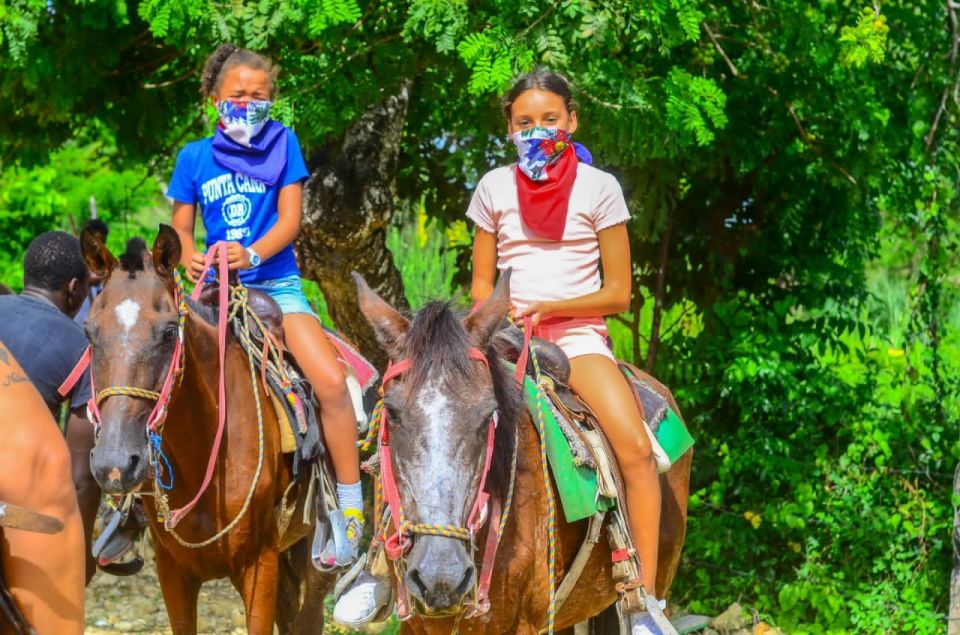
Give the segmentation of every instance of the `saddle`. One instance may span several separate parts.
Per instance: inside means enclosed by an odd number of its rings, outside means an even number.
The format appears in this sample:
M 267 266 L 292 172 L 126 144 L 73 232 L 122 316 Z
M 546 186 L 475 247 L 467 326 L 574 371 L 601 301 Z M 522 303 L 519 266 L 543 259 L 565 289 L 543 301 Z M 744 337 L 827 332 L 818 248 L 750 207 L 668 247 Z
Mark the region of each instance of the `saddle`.
M 308 503 L 304 508 L 304 522 L 308 522 L 311 504 L 315 502 L 317 518 L 310 550 L 315 567 L 324 571 L 332 568 L 321 562 L 321 555 L 329 540 L 334 543 L 339 567 L 350 547 L 346 542 L 346 521 L 336 496 L 335 480 L 322 438 L 317 404 L 313 389 L 296 361 L 284 345 L 282 309 L 267 293 L 245 287 L 233 286 L 232 293 L 237 298 L 231 301 L 231 328 L 235 337 L 260 370 L 263 385 L 270 396 L 279 420 L 282 452 L 293 454 L 293 478 L 276 511 L 281 535 L 292 519 L 295 505 L 287 505 L 287 499 L 294 485 L 305 478 L 309 488 Z M 376 373 L 351 345 L 334 333 L 324 329 L 343 367 L 358 426 L 362 432 L 368 421 L 363 403 L 363 392 L 377 380 Z M 219 283 L 215 282 L 204 288 L 199 303 L 219 309 Z M 232 272 L 228 283 L 236 286 L 236 277 Z M 235 308 L 235 301 L 245 304 L 242 311 Z
M 283 345 L 283 311 L 272 297 L 258 290 L 246 288 L 246 303 L 257 319 L 250 319 L 241 311 L 236 311 L 231 321 L 231 329 L 234 336 L 248 354 L 252 354 L 280 422 L 282 451 L 294 454 L 293 469 L 295 478 L 305 463 L 324 456 L 316 405 L 313 391 L 296 362 Z M 219 282 L 214 282 L 204 287 L 199 302 L 214 309 L 219 309 Z

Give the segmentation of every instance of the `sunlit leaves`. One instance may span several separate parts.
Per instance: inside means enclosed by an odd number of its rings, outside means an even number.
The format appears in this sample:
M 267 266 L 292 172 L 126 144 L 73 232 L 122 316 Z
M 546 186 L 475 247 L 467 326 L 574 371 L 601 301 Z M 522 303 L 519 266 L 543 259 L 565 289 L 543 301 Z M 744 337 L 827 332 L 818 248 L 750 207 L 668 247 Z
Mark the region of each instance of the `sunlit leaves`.
M 317 37 L 330 26 L 347 23 L 352 23 L 359 19 L 362 12 L 356 0 L 318 0 L 309 4 L 310 9 L 308 12 L 310 16 L 307 29 L 308 34 L 313 37 Z
M 701 147 L 711 143 L 715 137 L 714 129 L 726 126 L 727 119 L 724 109 L 726 102 L 726 96 L 716 83 L 710 78 L 696 77 L 681 69 L 673 68 L 668 76 L 665 87 L 667 100 L 666 105 L 666 122 L 685 144 L 694 142 Z
M 856 26 L 844 26 L 841 31 L 842 59 L 843 64 L 855 67 L 862 67 L 866 62 L 878 63 L 883 61 L 889 28 L 886 22 L 886 16 L 879 14 L 872 8 L 864 8 L 859 16 Z

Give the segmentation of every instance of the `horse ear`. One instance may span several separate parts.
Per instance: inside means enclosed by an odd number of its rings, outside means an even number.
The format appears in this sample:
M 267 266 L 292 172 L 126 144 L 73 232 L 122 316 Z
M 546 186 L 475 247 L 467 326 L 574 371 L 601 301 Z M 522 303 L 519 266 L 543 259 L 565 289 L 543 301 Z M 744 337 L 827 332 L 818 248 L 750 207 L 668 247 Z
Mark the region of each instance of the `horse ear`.
M 372 290 L 361 275 L 354 271 L 353 276 L 357 286 L 359 308 L 373 329 L 384 350 L 393 358 L 399 357 L 402 353 L 402 342 L 410 327 L 410 321 Z
M 485 349 L 493 336 L 499 329 L 509 310 L 510 302 L 509 282 L 513 268 L 508 268 L 501 276 L 492 294 L 468 316 L 464 320 L 464 326 L 479 348 Z
M 176 268 L 180 261 L 182 250 L 179 236 L 173 228 L 164 224 L 160 224 L 158 234 L 152 246 L 152 260 L 158 273 L 164 276 L 171 276 Z
M 116 259 L 102 241 L 98 233 L 87 228 L 81 231 L 80 240 L 81 252 L 88 269 L 100 277 L 104 279 L 112 272 L 117 263 Z

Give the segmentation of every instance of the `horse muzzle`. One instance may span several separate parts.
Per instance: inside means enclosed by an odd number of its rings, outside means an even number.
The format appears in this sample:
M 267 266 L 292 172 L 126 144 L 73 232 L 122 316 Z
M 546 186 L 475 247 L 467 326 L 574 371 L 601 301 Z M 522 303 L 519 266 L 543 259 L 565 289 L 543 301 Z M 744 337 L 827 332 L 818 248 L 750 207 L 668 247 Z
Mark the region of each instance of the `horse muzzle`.
M 420 609 L 420 614 L 426 617 L 446 617 L 459 614 L 468 595 L 475 587 L 477 579 L 476 568 L 465 547 L 465 543 L 458 539 L 436 536 L 419 536 L 408 558 L 405 580 L 410 595 Z
M 146 447 L 142 451 L 132 452 L 98 445 L 91 451 L 90 465 L 93 476 L 106 494 L 113 495 L 118 495 L 130 493 L 138 489 L 146 478 L 148 464 Z

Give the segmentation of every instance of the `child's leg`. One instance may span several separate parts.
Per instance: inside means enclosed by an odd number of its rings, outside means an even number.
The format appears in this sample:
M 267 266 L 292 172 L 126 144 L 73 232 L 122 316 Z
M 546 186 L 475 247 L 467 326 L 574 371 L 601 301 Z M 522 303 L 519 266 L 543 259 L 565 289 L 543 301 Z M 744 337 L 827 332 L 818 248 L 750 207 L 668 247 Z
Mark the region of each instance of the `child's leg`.
M 284 315 L 283 324 L 285 342 L 313 387 L 319 402 L 322 428 L 326 446 L 332 458 L 337 482 L 347 485 L 359 483 L 359 454 L 356 444 L 357 438 L 356 419 L 346 385 L 345 375 L 336 357 L 334 350 L 320 324 L 314 316 L 302 313 Z
M 661 499 L 659 478 L 650 442 L 631 388 L 615 363 L 604 355 L 592 354 L 574 357 L 571 361 L 570 385 L 593 410 L 614 451 L 625 481 L 631 533 L 641 561 L 644 586 L 649 594 L 655 596 Z

